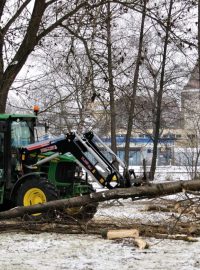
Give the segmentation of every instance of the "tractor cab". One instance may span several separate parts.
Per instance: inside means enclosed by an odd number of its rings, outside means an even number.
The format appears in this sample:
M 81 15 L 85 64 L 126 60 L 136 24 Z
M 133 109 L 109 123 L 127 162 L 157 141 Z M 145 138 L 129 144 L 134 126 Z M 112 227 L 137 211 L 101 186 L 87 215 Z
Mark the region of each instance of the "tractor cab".
M 19 169 L 19 161 L 18 152 L 17 148 L 34 142 L 34 127 L 36 123 L 36 115 L 8 114 L 0 114 L 0 200 L 2 200 L 5 187 L 6 188 L 11 188 L 12 183 L 16 181 L 16 174 Z

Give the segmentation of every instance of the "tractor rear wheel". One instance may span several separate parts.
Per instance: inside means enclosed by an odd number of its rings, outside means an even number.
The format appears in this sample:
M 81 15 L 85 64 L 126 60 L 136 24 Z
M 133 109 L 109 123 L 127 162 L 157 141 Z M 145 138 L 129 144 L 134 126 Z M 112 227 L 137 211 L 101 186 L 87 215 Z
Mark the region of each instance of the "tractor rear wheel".
M 46 178 L 42 178 L 38 179 L 34 178 L 35 179 L 30 179 L 24 182 L 20 187 L 17 194 L 17 198 L 16 202 L 18 206 L 29 206 L 37 204 L 41 204 L 50 201 L 59 199 L 58 198 L 58 194 L 55 187 L 50 183 L 48 182 Z M 30 215 L 24 217 L 27 221 L 27 219 L 32 220 L 38 220 L 45 219 L 49 218 L 53 216 L 53 211 L 50 211 L 46 213 L 38 213 Z

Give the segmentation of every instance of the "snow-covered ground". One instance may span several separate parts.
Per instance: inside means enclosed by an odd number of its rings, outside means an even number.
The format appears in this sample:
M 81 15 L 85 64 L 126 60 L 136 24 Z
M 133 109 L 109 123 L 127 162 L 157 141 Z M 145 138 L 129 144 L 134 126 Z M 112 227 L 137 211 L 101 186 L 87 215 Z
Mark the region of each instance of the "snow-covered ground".
M 194 243 L 190 243 L 182 241 L 146 239 L 150 245 L 150 249 L 140 250 L 135 247 L 131 241 L 113 241 L 104 239 L 100 236 L 88 235 L 74 235 L 51 233 L 32 234 L 24 233 L 0 233 L 0 270 L 58 270 L 62 269 L 77 270 L 126 270 L 130 269 L 143 270 L 193 270 L 200 269 L 200 240 Z M 120 200 L 120 203 L 111 201 L 102 204 L 95 216 L 95 219 L 102 219 L 106 218 L 113 219 L 122 219 L 128 222 L 163 222 L 164 219 L 168 223 L 172 222 L 170 213 L 157 212 L 152 213 L 143 211 L 146 201 L 134 202 L 130 200 Z M 170 166 L 164 170 L 160 167 L 156 174 L 156 181 L 177 180 L 188 180 L 188 175 L 186 171 L 180 174 L 179 167 L 174 168 Z M 95 188 L 99 189 L 101 187 L 96 184 Z M 138 168 L 138 175 L 140 172 Z
M 190 180 L 191 178 L 190 171 L 191 173 L 192 168 L 190 168 L 190 169 L 184 166 L 175 166 L 170 165 L 166 166 L 157 166 L 155 176 L 155 180 L 162 181 L 169 181 L 186 180 Z M 143 173 L 143 167 L 141 166 L 133 166 L 135 167 L 130 167 L 130 169 L 134 169 L 136 175 L 142 175 Z M 147 166 L 147 172 L 151 169 L 149 168 L 151 167 Z
M 102 207 L 99 207 L 97 212 L 95 216 L 96 219 L 100 218 L 109 219 L 116 219 L 125 220 L 130 223 L 133 221 L 137 222 L 140 221 L 143 223 L 156 222 L 161 222 L 164 220 L 166 220 L 171 217 L 171 213 L 169 211 L 168 213 L 164 212 L 155 212 L 144 211 L 145 208 L 148 204 L 148 200 L 137 201 L 139 202 L 134 201 L 134 202 L 130 199 L 125 200 L 121 199 L 122 200 L 114 201 L 109 201 L 102 204 Z M 172 198 L 172 196 L 168 196 L 168 198 Z
M 161 240 L 163 241 L 148 239 L 151 248 L 144 250 L 140 250 L 134 247 L 131 243 L 128 245 L 124 245 L 123 242 L 118 243 L 113 241 L 106 240 L 96 236 L 78 235 L 53 234 L 45 233 L 35 235 L 20 233 L 5 233 L 0 235 L 0 269 L 5 270 L 55 270 L 67 269 L 88 270 L 125 270 L 129 269 L 156 270 L 160 269 L 165 270 L 193 270 L 200 268 L 200 242 L 192 243 L 177 241 Z
M 65 269 L 88 270 L 125 270 L 129 269 L 146 270 L 156 269 L 169 270 L 191 270 L 200 269 L 200 241 L 191 243 L 180 241 L 164 240 L 146 239 L 150 245 L 150 249 L 141 250 L 135 247 L 131 241 L 113 241 L 104 239 L 100 236 L 88 235 L 72 235 L 52 233 L 31 234 L 25 233 L 0 233 L 0 269 L 3 270 L 55 270 Z M 101 205 L 101 206 L 94 218 L 98 219 L 103 218 L 120 218 L 127 219 L 127 222 L 141 220 L 141 222 L 162 221 L 170 222 L 169 215 L 161 212 L 155 214 L 143 211 L 146 201 L 137 203 L 130 200 L 121 200 L 120 204 L 116 201 Z

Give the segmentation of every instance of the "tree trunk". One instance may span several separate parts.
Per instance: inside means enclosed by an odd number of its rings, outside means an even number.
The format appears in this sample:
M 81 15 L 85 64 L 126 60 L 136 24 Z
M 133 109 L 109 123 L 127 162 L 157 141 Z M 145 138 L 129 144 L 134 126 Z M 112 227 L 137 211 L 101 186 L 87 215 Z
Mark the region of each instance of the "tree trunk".
M 147 198 L 154 198 L 162 196 L 165 196 L 178 193 L 184 191 L 188 190 L 193 191 L 200 191 L 200 180 L 191 180 L 189 181 L 180 181 L 163 183 L 155 184 L 149 184 L 145 186 L 137 187 L 126 188 L 122 188 L 99 192 L 88 195 L 81 196 L 68 199 L 64 199 L 55 201 L 51 201 L 44 204 L 40 204 L 34 205 L 27 207 L 16 207 L 8 211 L 0 212 L 0 219 L 16 218 L 24 215 L 37 213 L 46 212 L 53 209 L 61 210 L 72 207 L 78 207 L 90 204 L 97 202 L 101 202 L 116 199 L 123 199 L 132 198 L 132 201 Z
M 129 113 L 127 126 L 127 130 L 125 142 L 125 155 L 124 160 L 127 165 L 129 165 L 129 158 L 130 142 L 131 132 L 132 134 L 133 123 L 136 99 L 137 86 L 138 86 L 139 73 L 141 62 L 142 48 L 143 44 L 144 30 L 144 25 L 146 14 L 146 5 L 147 1 L 145 0 L 144 1 L 144 5 L 143 9 L 141 25 L 140 34 L 139 44 L 138 53 L 137 57 L 136 64 L 133 81 L 132 86 L 132 93 L 131 97 Z
M 28 57 L 33 50 L 37 43 L 37 34 L 43 14 L 46 7 L 45 0 L 36 0 L 35 3 L 30 21 L 28 26 L 27 31 L 21 44 L 12 61 L 8 66 L 4 72 L 3 67 L 3 60 L 2 47 L 3 43 L 1 43 L 0 53 L 0 72 L 1 76 L 0 85 L 0 113 L 4 113 L 5 112 L 7 97 L 11 86 L 19 72 L 25 63 Z M 0 42 L 3 42 L 4 37 L 5 33 L 4 32 L 8 29 L 1 29 L 1 38 Z
M 153 180 L 155 175 L 157 158 L 158 149 L 158 145 L 160 137 L 161 116 L 162 110 L 162 100 L 164 88 L 165 69 L 167 57 L 167 50 L 169 38 L 169 35 L 171 27 L 171 17 L 173 2 L 175 1 L 171 0 L 170 3 L 169 9 L 167 22 L 166 29 L 166 34 L 164 44 L 163 58 L 162 63 L 161 76 L 160 81 L 160 85 L 157 98 L 156 118 L 155 127 L 155 132 L 153 135 L 153 154 L 150 171 L 149 176 L 150 179 Z
M 115 89 L 113 79 L 113 69 L 112 50 L 111 30 L 111 19 L 112 14 L 111 13 L 110 2 L 108 2 L 107 7 L 107 43 L 108 63 L 108 77 L 110 101 L 110 107 L 111 127 L 111 148 L 115 153 L 117 152 L 116 137 L 116 115 L 115 98 Z
M 14 82 L 16 77 L 26 62 L 27 58 L 35 48 L 39 41 L 44 38 L 55 29 L 60 26 L 63 22 L 72 16 L 81 9 L 88 5 L 87 1 L 81 1 L 81 3 L 76 5 L 72 10 L 67 13 L 59 12 L 63 14 L 59 19 L 55 21 L 50 19 L 49 20 L 49 25 L 42 25 L 42 19 L 45 11 L 49 6 L 53 6 L 56 1 L 35 0 L 35 1 L 28 0 L 20 1 L 24 3 L 19 4 L 19 8 L 10 19 L 8 13 L 8 20 L 4 27 L 0 27 L 0 114 L 5 112 L 7 98 L 10 88 Z M 27 7 L 30 2 L 34 2 L 33 10 L 31 16 L 30 20 L 27 22 L 28 26 L 24 33 L 22 40 L 19 47 L 16 51 L 15 54 L 6 67 L 4 61 L 6 56 L 3 53 L 3 48 L 5 41 L 6 36 L 9 32 L 13 32 L 13 36 L 15 34 L 13 31 L 13 25 L 21 14 Z M 4 14 L 5 0 L 0 0 L 0 19 Z M 104 3 L 100 1 L 100 2 L 89 7 L 96 7 L 100 6 Z M 10 54 L 9 49 L 7 54 Z
M 198 73 L 199 89 L 199 99 L 200 97 L 200 1 L 198 1 Z

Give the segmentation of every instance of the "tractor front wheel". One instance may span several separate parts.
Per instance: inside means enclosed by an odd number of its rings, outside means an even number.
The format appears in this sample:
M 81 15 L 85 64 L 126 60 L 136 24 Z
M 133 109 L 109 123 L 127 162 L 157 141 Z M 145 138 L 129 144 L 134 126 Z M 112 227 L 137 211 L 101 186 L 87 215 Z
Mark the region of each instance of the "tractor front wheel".
M 18 206 L 28 206 L 45 203 L 49 201 L 56 200 L 58 199 L 58 195 L 56 190 L 55 187 L 44 178 L 40 178 L 42 179 L 29 179 L 23 183 L 20 187 L 18 191 L 17 198 L 16 202 Z M 48 213 L 38 213 L 30 215 L 25 216 L 24 218 L 27 219 L 35 220 L 46 219 L 50 217 L 52 217 L 53 212 L 49 211 Z

